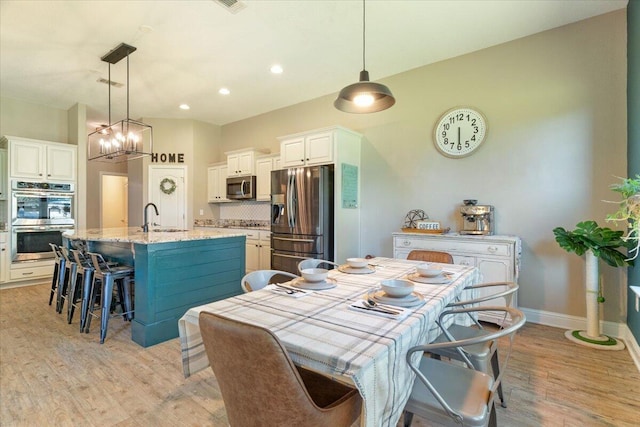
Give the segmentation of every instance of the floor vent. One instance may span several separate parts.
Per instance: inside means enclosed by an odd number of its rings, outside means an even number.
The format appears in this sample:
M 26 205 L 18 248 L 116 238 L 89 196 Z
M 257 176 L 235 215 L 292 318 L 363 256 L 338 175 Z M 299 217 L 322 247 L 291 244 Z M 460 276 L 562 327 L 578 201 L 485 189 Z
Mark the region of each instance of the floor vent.
M 247 7 L 246 6 L 246 4 L 240 1 L 236 0 L 212 0 L 227 10 L 231 13 L 235 14 Z
M 111 86 L 119 88 L 123 87 L 124 85 L 125 84 L 113 81 L 109 81 L 108 79 L 100 78 L 97 81 L 97 82 L 105 84 L 111 84 Z

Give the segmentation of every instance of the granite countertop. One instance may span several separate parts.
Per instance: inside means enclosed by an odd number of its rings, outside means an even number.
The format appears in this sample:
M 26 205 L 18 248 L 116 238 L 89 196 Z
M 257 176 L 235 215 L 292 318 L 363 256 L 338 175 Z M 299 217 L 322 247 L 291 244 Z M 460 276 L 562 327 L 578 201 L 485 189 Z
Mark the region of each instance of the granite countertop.
M 151 231 L 147 233 L 143 233 L 139 227 L 130 227 L 128 228 L 86 229 L 64 232 L 63 236 L 72 240 L 80 240 L 148 244 L 170 242 L 211 239 L 244 236 L 246 234 L 235 232 L 231 229 L 228 231 L 211 230 L 206 228 L 199 228 L 191 230 L 182 230 L 155 228 Z

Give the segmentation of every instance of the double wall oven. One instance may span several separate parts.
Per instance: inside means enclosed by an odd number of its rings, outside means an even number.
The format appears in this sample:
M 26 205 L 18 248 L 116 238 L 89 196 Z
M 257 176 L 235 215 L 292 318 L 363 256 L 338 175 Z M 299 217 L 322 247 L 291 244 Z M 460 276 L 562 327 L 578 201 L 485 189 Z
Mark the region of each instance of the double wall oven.
M 43 260 L 54 256 L 48 243 L 62 244 L 62 232 L 74 229 L 75 224 L 74 215 L 74 203 L 75 191 L 74 184 L 68 183 L 30 182 L 16 180 L 11 182 L 11 226 L 12 230 L 11 243 L 11 255 L 12 263 Z

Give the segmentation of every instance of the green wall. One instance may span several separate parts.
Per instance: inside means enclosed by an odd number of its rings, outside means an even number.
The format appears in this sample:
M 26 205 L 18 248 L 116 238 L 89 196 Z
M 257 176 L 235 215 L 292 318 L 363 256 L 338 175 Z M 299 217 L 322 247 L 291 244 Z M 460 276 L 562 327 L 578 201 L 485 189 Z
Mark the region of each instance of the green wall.
M 640 0 L 630 0 L 627 9 L 627 35 L 628 39 L 627 50 L 628 77 L 627 90 L 628 150 L 627 150 L 628 166 L 628 177 L 633 177 L 640 173 L 640 119 L 640 73 Z M 628 288 L 627 323 L 637 342 L 640 343 L 640 312 L 636 311 L 635 305 L 636 295 Z M 640 286 L 640 261 L 638 258 L 634 267 L 628 269 L 628 285 Z

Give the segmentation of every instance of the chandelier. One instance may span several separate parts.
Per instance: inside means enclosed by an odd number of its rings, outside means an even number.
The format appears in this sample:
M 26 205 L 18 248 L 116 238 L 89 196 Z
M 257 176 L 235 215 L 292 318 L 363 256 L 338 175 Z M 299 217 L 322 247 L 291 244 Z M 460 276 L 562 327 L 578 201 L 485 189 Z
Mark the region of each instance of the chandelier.
M 102 61 L 109 63 L 108 85 L 109 89 L 109 125 L 103 125 L 88 135 L 88 161 L 92 160 L 117 163 L 135 159 L 145 156 L 150 156 L 153 152 L 153 138 L 152 127 L 141 122 L 129 119 L 129 55 L 136 51 L 135 47 L 122 43 L 101 58 Z M 111 123 L 111 64 L 115 64 L 126 57 L 127 61 L 126 93 L 127 97 L 126 119 L 115 123 Z

